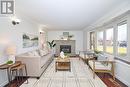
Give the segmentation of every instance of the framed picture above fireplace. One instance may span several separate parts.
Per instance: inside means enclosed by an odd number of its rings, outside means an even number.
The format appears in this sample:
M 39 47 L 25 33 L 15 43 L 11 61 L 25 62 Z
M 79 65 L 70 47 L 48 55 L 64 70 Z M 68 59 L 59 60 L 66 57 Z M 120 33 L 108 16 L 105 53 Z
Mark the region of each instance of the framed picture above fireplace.
M 63 36 L 69 37 L 67 36 L 69 36 L 69 32 L 63 32 Z

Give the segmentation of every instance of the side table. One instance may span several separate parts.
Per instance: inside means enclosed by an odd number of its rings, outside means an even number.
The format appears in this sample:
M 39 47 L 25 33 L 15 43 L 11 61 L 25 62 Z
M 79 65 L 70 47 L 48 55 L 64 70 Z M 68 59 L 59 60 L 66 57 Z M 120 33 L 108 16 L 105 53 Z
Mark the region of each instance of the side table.
M 7 70 L 7 74 L 9 83 L 9 85 L 11 81 L 10 76 L 10 69 L 14 67 L 18 66 L 22 63 L 20 61 L 16 61 L 15 63 L 10 65 L 8 64 L 4 64 L 0 65 L 0 70 Z

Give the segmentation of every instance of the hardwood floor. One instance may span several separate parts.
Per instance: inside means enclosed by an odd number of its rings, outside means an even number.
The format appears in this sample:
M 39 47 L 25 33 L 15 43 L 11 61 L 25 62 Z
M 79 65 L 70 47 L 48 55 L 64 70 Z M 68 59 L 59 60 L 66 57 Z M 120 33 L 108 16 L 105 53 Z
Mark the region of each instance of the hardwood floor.
M 18 83 L 16 79 L 15 79 L 10 83 L 12 84 L 7 84 L 7 85 L 3 87 L 19 87 L 29 78 L 27 77 L 20 77 L 18 78 L 20 79 Z
M 92 77 L 92 73 L 91 69 L 89 69 L 87 65 L 83 63 L 84 62 L 75 58 L 73 58 L 72 61 L 72 72 L 65 71 L 61 71 L 55 72 L 54 61 L 52 63 L 41 77 L 39 80 L 34 82 L 32 86 L 31 80 L 29 83 L 29 84 L 31 83 L 31 87 L 128 87 L 125 85 L 117 79 L 114 81 L 111 77 L 111 75 L 107 74 L 103 74 L 97 73 L 97 76 L 95 80 Z M 14 80 L 11 85 L 11 86 L 7 85 L 4 87 L 18 87 L 17 85 L 17 81 L 15 80 Z M 27 86 L 24 82 L 25 82 L 27 78 L 24 78 L 24 80 L 20 82 L 19 87 L 22 83 L 24 83 L 22 86 L 20 87 L 30 87 L 30 85 L 28 85 Z M 104 84 L 105 82 L 105 86 Z
M 113 80 L 111 75 L 109 74 L 97 73 L 97 74 L 100 78 L 107 86 L 108 87 L 129 87 L 127 86 L 123 83 L 117 79 Z

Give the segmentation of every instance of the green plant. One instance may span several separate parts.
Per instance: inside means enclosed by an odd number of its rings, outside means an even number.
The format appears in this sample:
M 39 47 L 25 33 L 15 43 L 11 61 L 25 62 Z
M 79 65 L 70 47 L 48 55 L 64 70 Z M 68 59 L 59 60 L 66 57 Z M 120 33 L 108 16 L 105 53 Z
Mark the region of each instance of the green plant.
M 73 36 L 74 35 L 69 35 L 68 38 L 72 38 Z
M 10 60 L 5 63 L 7 64 L 12 64 L 13 62 L 14 61 Z
M 100 51 L 96 50 L 93 51 L 97 54 L 102 53 Z
M 51 49 L 55 47 L 56 46 L 56 42 L 55 44 L 53 39 L 51 42 L 47 41 Z

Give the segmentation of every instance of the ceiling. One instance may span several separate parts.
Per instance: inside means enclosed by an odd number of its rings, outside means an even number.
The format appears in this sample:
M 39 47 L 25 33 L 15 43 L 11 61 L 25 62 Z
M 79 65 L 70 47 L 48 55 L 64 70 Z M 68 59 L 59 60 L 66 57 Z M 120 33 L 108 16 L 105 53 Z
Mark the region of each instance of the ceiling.
M 40 24 L 44 25 L 47 29 L 52 30 L 79 30 L 83 29 L 88 26 L 95 22 L 109 12 L 115 8 L 123 2 L 126 0 L 16 0 L 16 10 L 19 11 L 20 11 L 32 19 Z

